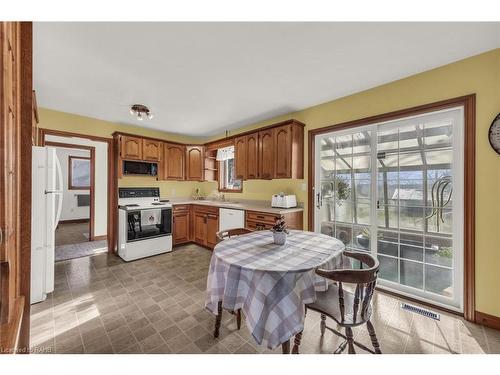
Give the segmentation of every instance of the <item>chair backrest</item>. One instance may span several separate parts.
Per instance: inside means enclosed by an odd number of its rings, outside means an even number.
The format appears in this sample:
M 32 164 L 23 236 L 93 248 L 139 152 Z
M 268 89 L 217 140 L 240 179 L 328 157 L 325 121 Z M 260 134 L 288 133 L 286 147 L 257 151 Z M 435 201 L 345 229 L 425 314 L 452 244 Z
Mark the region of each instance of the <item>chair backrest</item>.
M 378 275 L 379 267 L 379 262 L 377 258 L 367 253 L 344 251 L 342 255 L 359 261 L 359 268 L 355 268 L 331 270 L 316 269 L 316 273 L 321 276 L 334 281 L 338 283 L 338 290 L 339 306 L 341 315 L 340 317 L 342 321 L 346 320 L 345 312 L 346 310 L 345 299 L 354 305 L 350 306 L 348 310 L 352 314 L 348 320 L 352 319 L 352 323 L 369 320 L 371 311 L 370 306 Z M 343 283 L 354 284 L 356 288 L 354 294 L 350 292 L 344 291 Z M 347 292 L 351 298 L 345 298 Z
M 218 242 L 219 242 L 227 238 L 231 238 L 231 237 L 245 234 L 253 232 L 252 231 L 252 230 L 245 228 L 232 228 L 234 229 L 230 229 L 222 231 L 217 232 L 216 235 Z

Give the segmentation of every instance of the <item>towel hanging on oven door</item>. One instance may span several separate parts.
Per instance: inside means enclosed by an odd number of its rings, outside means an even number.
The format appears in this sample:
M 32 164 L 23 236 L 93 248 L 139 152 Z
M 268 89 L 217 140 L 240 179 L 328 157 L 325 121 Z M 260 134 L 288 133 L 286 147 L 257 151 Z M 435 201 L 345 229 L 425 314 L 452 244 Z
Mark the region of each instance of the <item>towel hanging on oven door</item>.
M 146 210 L 142 210 L 141 213 L 141 225 L 143 226 L 150 225 L 154 225 L 161 224 L 161 209 L 148 209 Z

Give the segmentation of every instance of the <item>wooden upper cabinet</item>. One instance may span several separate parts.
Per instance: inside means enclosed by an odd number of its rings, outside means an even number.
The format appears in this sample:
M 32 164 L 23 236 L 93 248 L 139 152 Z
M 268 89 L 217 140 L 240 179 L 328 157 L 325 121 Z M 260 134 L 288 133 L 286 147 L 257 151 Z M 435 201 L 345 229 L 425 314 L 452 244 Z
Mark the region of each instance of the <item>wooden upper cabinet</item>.
M 142 160 L 149 161 L 160 161 L 161 159 L 162 143 L 159 141 L 147 139 L 143 139 L 142 152 Z
M 259 178 L 264 179 L 272 179 L 274 176 L 274 130 L 275 129 L 271 128 L 258 132 L 259 142 Z
M 186 146 L 186 180 L 195 181 L 204 181 L 204 163 L 203 146 Z
M 247 147 L 246 136 L 244 136 L 235 138 L 234 146 L 235 144 L 235 169 L 236 179 L 241 179 L 243 180 L 247 178 L 247 155 L 246 151 Z
M 120 144 L 121 158 L 123 159 L 142 160 L 143 143 L 143 139 L 139 137 L 125 136 L 121 136 L 121 146 Z
M 259 133 L 253 133 L 246 136 L 246 179 L 259 179 Z
M 291 178 L 291 173 L 292 151 L 291 147 L 292 129 L 292 125 L 286 125 L 275 128 L 274 147 L 274 178 Z
M 186 150 L 184 145 L 165 143 L 163 144 L 164 151 L 164 157 L 163 161 L 164 171 L 164 178 L 168 180 L 185 180 L 185 164 Z
M 287 178 L 295 178 L 299 179 L 303 178 L 303 134 L 304 130 L 301 124 L 292 123 L 287 125 L 279 126 L 274 129 L 275 134 L 274 139 L 274 178 L 278 179 Z

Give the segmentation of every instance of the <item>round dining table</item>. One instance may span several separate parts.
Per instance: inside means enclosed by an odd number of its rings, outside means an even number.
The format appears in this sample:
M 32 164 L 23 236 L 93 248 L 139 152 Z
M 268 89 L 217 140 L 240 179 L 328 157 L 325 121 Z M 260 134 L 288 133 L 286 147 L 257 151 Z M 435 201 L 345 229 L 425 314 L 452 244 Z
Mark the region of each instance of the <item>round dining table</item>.
M 274 244 L 272 232 L 263 230 L 233 237 L 223 240 L 215 246 L 211 260 L 207 281 L 206 308 L 216 315 L 221 313 L 220 307 L 230 311 L 242 311 L 245 317 L 246 325 L 258 345 L 265 345 L 271 350 L 282 344 L 283 351 L 289 350 L 290 338 L 303 331 L 305 315 L 305 305 L 314 302 L 316 298 L 316 291 L 324 291 L 328 286 L 327 280 L 315 274 L 317 268 L 333 269 L 345 267 L 348 261 L 341 255 L 345 247 L 341 241 L 327 235 L 305 231 L 291 230 L 284 245 Z

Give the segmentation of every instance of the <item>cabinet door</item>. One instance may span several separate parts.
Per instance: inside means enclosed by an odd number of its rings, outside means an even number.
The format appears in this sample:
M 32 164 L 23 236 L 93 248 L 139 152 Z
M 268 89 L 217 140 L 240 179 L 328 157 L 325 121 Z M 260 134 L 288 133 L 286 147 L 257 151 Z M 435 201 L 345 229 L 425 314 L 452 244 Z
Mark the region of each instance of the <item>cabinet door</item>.
M 201 246 L 206 246 L 207 222 L 207 214 L 194 211 L 194 241 L 198 244 L 203 245 Z
M 204 177 L 204 169 L 203 146 L 186 146 L 186 180 L 197 181 L 203 181 Z
M 217 239 L 216 235 L 218 231 L 219 225 L 219 219 L 218 215 L 212 214 L 208 214 L 207 217 L 207 236 L 206 240 L 207 242 L 207 246 L 213 249 L 217 243 Z
M 142 139 L 138 137 L 125 136 L 121 136 L 121 158 L 123 159 L 142 160 L 142 145 L 143 147 Z
M 173 222 L 173 243 L 174 245 L 187 242 L 189 241 L 189 211 L 174 213 Z
M 170 180 L 185 180 L 185 159 L 186 151 L 184 146 L 180 145 L 165 143 L 164 146 L 164 173 L 165 179 Z
M 292 130 L 292 125 L 285 125 L 275 128 L 274 145 L 274 178 L 291 178 L 291 168 L 292 154 L 291 150 Z
M 242 180 L 246 179 L 247 160 L 246 156 L 246 137 L 242 136 L 235 139 L 235 168 L 236 178 Z
M 153 161 L 160 161 L 161 159 L 161 142 L 152 140 L 143 139 L 143 155 L 142 159 L 144 160 Z
M 259 179 L 259 142 L 258 144 L 259 137 L 259 133 L 254 133 L 246 136 L 246 146 L 247 150 L 246 159 L 246 179 Z
M 259 132 L 259 177 L 262 179 L 272 179 L 274 176 L 274 129 L 268 129 Z

